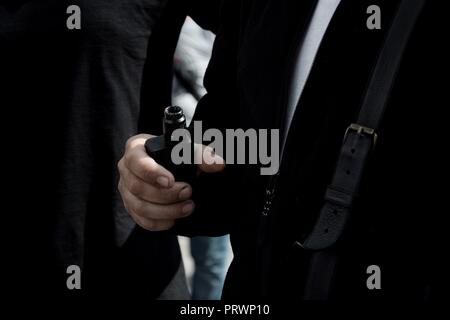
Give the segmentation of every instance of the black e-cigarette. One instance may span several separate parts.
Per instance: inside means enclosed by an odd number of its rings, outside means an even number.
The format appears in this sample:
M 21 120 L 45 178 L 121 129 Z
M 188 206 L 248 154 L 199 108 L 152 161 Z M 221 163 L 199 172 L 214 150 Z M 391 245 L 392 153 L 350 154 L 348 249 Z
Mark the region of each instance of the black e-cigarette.
M 176 181 L 184 182 L 192 184 L 196 177 L 197 168 L 193 163 L 193 156 L 190 157 L 191 164 L 175 164 L 172 158 L 172 151 L 175 145 L 181 142 L 177 141 L 172 141 L 172 134 L 178 129 L 187 129 L 186 118 L 181 107 L 175 106 L 170 106 L 164 110 L 163 129 L 163 135 L 156 137 L 147 140 L 145 146 L 147 154 L 155 160 L 159 164 L 171 172 L 174 176 Z M 190 154 L 193 155 L 193 144 L 191 143 L 189 147 L 190 149 Z

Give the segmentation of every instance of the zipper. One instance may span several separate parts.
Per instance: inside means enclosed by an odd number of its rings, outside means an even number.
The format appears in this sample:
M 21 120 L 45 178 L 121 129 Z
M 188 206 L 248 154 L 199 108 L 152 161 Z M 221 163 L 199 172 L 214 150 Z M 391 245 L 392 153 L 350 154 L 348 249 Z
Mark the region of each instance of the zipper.
M 258 289 L 264 296 L 268 296 L 268 288 L 267 278 L 270 271 L 271 260 L 270 221 L 270 213 L 276 193 L 276 186 L 279 175 L 279 171 L 277 174 L 270 177 L 265 190 L 265 202 L 260 216 L 257 240 L 257 260 L 258 262 L 257 273 L 260 280 Z
M 276 183 L 278 179 L 279 175 L 279 171 L 277 174 L 270 177 L 267 186 L 265 190 L 265 201 L 262 212 L 262 216 L 267 217 L 270 213 L 274 198 L 275 198 Z

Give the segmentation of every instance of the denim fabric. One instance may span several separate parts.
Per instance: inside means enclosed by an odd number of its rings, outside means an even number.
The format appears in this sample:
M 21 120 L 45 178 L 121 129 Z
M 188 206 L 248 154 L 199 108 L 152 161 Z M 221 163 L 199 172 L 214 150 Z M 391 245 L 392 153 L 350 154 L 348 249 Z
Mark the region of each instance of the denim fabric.
M 231 253 L 228 236 L 214 238 L 206 237 L 196 237 L 191 239 L 191 251 L 195 264 L 195 270 L 192 287 L 192 300 L 220 300 L 224 282 L 228 267 L 228 263 L 230 259 Z

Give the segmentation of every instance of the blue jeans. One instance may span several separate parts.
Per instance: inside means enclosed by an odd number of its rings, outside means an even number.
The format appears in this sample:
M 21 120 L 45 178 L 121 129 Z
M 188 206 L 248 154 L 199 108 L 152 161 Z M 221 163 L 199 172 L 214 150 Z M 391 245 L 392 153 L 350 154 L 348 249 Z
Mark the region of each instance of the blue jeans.
M 192 291 L 192 300 L 220 300 L 225 279 L 231 254 L 229 242 L 229 236 L 224 236 L 222 237 L 213 238 L 207 237 L 196 237 L 191 239 L 191 251 L 195 264 L 195 270 L 193 278 Z

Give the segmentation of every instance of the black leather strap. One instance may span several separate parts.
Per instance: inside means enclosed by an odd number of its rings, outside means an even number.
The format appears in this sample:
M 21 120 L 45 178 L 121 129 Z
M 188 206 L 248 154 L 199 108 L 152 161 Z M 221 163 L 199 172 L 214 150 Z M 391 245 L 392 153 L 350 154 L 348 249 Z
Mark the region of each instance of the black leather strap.
M 358 192 L 370 154 L 376 143 L 377 137 L 376 132 L 382 120 L 390 93 L 405 49 L 413 29 L 426 0 L 403 0 L 400 4 L 398 11 L 386 38 L 363 102 L 357 124 L 352 124 L 347 131 L 344 139 L 344 143 L 338 160 L 334 176 L 325 196 L 325 202 L 318 219 L 312 231 L 301 245 L 304 249 L 313 250 L 322 250 L 333 246 L 337 241 L 342 233 L 349 218 L 353 204 Z

